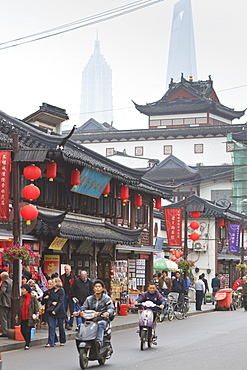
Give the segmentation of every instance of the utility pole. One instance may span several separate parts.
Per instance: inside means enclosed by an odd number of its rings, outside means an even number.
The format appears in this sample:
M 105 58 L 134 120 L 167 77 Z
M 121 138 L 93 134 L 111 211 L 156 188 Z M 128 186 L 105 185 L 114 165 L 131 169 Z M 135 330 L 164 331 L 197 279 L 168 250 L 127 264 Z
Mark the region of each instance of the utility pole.
M 18 139 L 19 135 L 16 131 L 13 135 L 13 160 L 12 165 L 13 197 L 14 218 L 13 221 L 13 230 L 14 244 L 22 244 L 21 236 L 20 223 L 20 210 L 19 206 L 20 192 L 20 178 L 19 163 L 14 161 L 17 152 L 19 147 L 18 144 Z M 20 295 L 20 283 L 21 261 L 17 259 L 13 261 L 13 281 L 11 303 L 11 327 L 14 328 L 16 324 L 15 320 L 16 312 Z
M 188 256 L 188 219 L 187 210 L 188 202 L 188 198 L 189 197 L 185 196 L 184 203 L 184 260 L 187 260 Z M 184 277 L 186 288 L 187 286 L 187 274 L 185 270 L 184 272 Z

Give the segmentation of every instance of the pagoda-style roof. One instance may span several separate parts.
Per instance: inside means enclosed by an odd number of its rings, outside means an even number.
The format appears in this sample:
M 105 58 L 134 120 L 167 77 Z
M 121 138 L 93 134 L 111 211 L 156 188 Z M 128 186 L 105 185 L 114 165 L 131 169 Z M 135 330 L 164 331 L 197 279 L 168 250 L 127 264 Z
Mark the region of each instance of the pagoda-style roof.
M 246 110 L 237 111 L 221 104 L 213 87 L 213 82 L 211 79 L 204 81 L 189 81 L 182 77 L 180 82 L 176 83 L 171 80 L 168 90 L 162 98 L 155 102 L 144 105 L 140 105 L 133 102 L 138 111 L 148 116 L 154 116 L 178 114 L 201 113 L 210 113 L 231 120 L 237 118 L 241 118 L 244 114 Z
M 42 103 L 42 105 L 39 110 L 35 112 L 23 119 L 23 121 L 28 122 L 32 122 L 37 121 L 44 122 L 55 125 L 69 119 L 65 109 L 60 108 L 46 103 Z
M 232 135 L 232 139 L 239 142 L 243 143 L 247 143 L 247 127 L 243 127 L 241 131 L 233 133 Z
M 192 195 L 187 198 L 187 212 L 189 213 L 193 211 L 201 211 L 201 218 L 222 218 L 229 221 L 233 222 L 240 223 L 244 220 L 244 227 L 247 228 L 247 215 L 244 215 L 235 211 L 231 210 L 229 206 L 228 207 L 222 206 L 217 203 L 200 197 L 196 195 Z M 165 208 L 182 208 L 184 213 L 184 200 L 180 201 L 164 207 Z
M 233 165 L 203 166 L 189 166 L 179 159 L 172 154 L 165 159 L 157 165 L 148 170 L 144 176 L 145 178 L 157 183 L 161 184 L 172 185 L 179 185 L 186 182 L 193 183 L 193 181 L 199 182 L 197 181 L 203 182 L 204 180 L 208 181 L 209 179 L 217 181 L 219 177 L 221 181 L 229 181 L 233 180 Z
M 117 130 L 114 127 L 106 122 L 102 123 L 102 124 L 97 121 L 93 118 L 91 118 L 82 125 L 76 129 L 76 132 L 77 134 L 87 132 L 91 132 L 106 131 Z M 62 133 L 64 134 L 68 133 L 71 131 L 67 130 Z
M 69 138 L 69 136 L 62 136 L 58 134 L 53 134 L 42 132 L 39 129 L 13 117 L 9 116 L 3 112 L 0 111 L 0 141 L 3 145 L 10 140 L 13 134 L 13 131 L 17 130 L 19 134 L 19 147 L 22 149 L 28 148 L 47 149 L 47 152 L 52 153 L 61 153 L 65 161 L 71 163 L 75 164 L 81 168 L 86 167 L 94 170 L 119 180 L 124 184 L 136 189 L 138 191 L 142 191 L 151 194 L 155 197 L 169 198 L 172 194 L 172 190 L 169 186 L 157 185 L 151 181 L 143 178 L 145 171 L 133 169 L 117 163 L 77 143 Z M 29 162 L 31 154 L 27 151 L 27 162 Z M 23 160 L 23 152 L 20 156 Z
M 43 234 L 46 235 L 50 233 L 54 236 L 59 236 L 66 239 L 75 240 L 88 241 L 100 243 L 119 244 L 135 245 L 138 241 L 138 239 L 143 229 L 131 230 L 110 224 L 101 218 L 72 213 L 67 213 L 52 209 L 38 207 L 39 210 L 38 219 L 33 233 L 38 236 Z
M 184 127 L 167 127 L 151 129 L 119 130 L 110 131 L 84 132 L 78 132 L 76 129 L 72 136 L 73 140 L 82 144 L 86 143 L 117 142 L 141 140 L 144 141 L 149 140 L 160 140 L 181 138 L 218 137 L 225 137 L 228 133 L 232 133 L 238 132 L 244 128 L 246 124 L 236 124 L 232 125 L 227 124 L 223 124 L 219 125 L 198 126 Z

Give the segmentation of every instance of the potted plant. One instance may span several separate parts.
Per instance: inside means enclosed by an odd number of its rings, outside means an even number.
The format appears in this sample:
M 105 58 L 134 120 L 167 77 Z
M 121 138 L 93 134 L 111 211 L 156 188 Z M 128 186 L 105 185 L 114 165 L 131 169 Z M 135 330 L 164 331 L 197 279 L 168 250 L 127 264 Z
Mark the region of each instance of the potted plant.
M 14 260 L 18 260 L 27 261 L 32 257 L 34 257 L 34 253 L 32 250 L 30 245 L 26 244 L 21 245 L 19 244 L 13 244 L 15 245 L 5 246 L 3 251 L 2 254 L 2 258 L 4 262 L 8 264 L 14 262 Z
M 240 269 L 241 275 L 242 277 L 245 273 L 247 269 L 247 265 L 243 263 L 240 263 L 236 265 L 236 267 L 239 271 Z
M 188 272 L 194 267 L 195 263 L 195 262 L 188 260 L 181 260 L 183 261 L 178 261 L 178 265 L 179 269 L 183 272 Z

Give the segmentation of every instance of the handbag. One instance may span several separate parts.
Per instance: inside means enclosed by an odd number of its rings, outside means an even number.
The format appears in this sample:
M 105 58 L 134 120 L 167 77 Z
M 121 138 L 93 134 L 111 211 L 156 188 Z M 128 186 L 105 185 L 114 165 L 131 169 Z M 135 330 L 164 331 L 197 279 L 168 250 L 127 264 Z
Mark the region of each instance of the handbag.
M 47 305 L 46 312 L 47 313 L 52 313 L 53 310 L 54 312 L 55 306 L 53 305 L 49 305 L 48 307 Z

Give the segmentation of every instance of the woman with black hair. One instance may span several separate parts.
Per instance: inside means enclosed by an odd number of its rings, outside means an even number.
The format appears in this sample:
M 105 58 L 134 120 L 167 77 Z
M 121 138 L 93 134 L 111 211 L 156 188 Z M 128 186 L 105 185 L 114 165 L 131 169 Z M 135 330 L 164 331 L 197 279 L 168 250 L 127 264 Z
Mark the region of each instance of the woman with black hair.
M 22 297 L 21 295 L 19 302 L 19 306 L 17 310 L 16 320 L 17 322 L 18 320 L 21 325 L 21 332 L 25 340 L 25 345 L 24 349 L 28 351 L 30 343 L 31 329 L 36 326 L 35 325 L 35 321 L 38 316 L 39 310 L 38 302 L 37 301 L 35 297 L 31 295 L 31 287 L 27 284 L 25 284 L 21 286 Z

